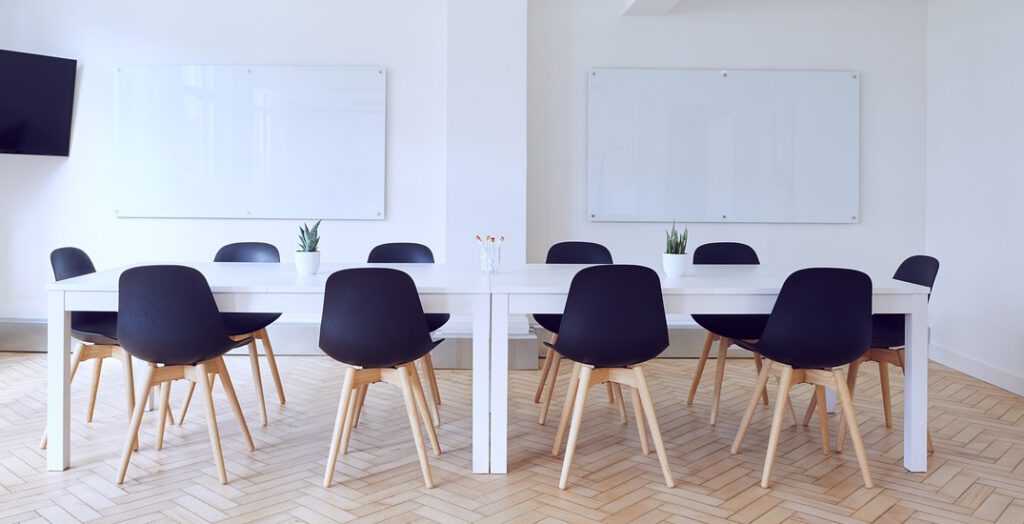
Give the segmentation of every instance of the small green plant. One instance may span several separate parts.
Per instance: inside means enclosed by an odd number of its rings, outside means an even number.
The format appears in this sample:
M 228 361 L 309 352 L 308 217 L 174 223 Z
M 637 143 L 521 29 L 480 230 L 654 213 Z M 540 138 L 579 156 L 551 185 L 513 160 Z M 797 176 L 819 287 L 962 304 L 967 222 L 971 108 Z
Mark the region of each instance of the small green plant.
M 677 231 L 675 222 L 673 221 L 671 230 L 666 231 L 666 254 L 686 254 L 686 250 L 688 235 L 688 228 L 684 227 L 684 230 L 681 234 Z
M 303 252 L 316 252 L 318 249 L 319 237 L 318 230 L 321 220 L 318 220 L 311 229 L 307 223 L 300 227 L 298 251 Z

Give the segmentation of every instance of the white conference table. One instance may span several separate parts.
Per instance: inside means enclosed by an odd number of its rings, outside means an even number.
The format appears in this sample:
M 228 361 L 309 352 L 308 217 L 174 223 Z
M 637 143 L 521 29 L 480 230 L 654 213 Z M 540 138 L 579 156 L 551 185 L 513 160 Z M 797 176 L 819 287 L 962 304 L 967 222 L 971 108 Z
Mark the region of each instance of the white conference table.
M 535 265 L 503 266 L 498 273 L 488 276 L 471 267 L 442 264 L 372 264 L 406 271 L 415 281 L 425 311 L 471 316 L 473 329 L 472 410 L 472 468 L 474 473 L 507 473 L 508 349 L 509 314 L 562 313 L 572 276 L 585 265 Z M 70 311 L 117 311 L 117 280 L 124 267 L 51 283 L 48 287 L 48 391 L 47 420 L 51 436 L 47 457 L 47 469 L 58 472 L 70 466 L 70 389 L 68 384 L 70 352 Z M 319 320 L 326 278 L 336 270 L 370 265 L 324 264 L 316 276 L 297 276 L 292 264 L 182 263 L 204 272 L 222 312 L 281 312 L 292 317 Z M 682 278 L 662 278 L 667 314 L 714 313 L 769 313 L 785 276 L 758 266 L 708 266 L 690 268 L 690 274 Z M 874 312 L 907 314 L 907 370 L 905 392 L 904 466 L 911 471 L 926 472 L 927 366 L 927 288 L 892 280 L 875 280 Z

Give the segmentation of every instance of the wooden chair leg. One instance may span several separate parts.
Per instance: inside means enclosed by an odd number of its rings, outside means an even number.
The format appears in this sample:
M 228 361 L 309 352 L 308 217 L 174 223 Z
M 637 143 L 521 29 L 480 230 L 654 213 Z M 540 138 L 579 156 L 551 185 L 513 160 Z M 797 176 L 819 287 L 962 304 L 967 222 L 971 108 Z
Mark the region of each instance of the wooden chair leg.
M 666 484 L 670 488 L 674 487 L 674 482 L 661 433 L 659 425 L 656 416 L 652 397 L 649 390 L 642 368 L 638 366 L 633 368 L 643 407 L 645 413 L 645 417 L 650 430 Z
M 347 368 L 340 397 L 338 410 L 327 462 L 323 484 L 325 488 L 330 488 L 333 482 L 333 478 L 336 465 L 350 401 L 356 370 L 353 368 Z
M 415 374 L 417 382 L 419 382 L 419 374 L 416 365 L 417 362 L 422 368 L 424 373 L 424 378 L 429 384 L 432 376 L 431 367 L 427 360 L 429 356 L 429 354 L 420 359 L 410 367 L 409 372 L 411 376 Z M 440 415 L 437 407 L 440 403 L 432 401 L 427 403 L 429 408 L 429 415 L 428 419 L 431 423 L 432 427 L 436 427 L 440 426 Z
M 843 415 L 849 427 L 851 437 L 857 456 L 863 479 L 867 488 L 873 488 L 873 483 L 868 463 L 866 458 L 866 454 L 857 423 L 852 401 L 852 397 L 843 373 L 842 369 L 835 369 L 832 371 L 837 391 L 842 407 Z
M 255 446 L 238 399 L 223 356 L 217 358 L 219 369 L 219 373 L 225 393 L 228 398 L 230 406 L 237 421 L 240 427 L 241 432 L 250 452 L 255 451 Z
M 710 331 L 706 335 L 704 343 L 691 384 L 686 404 L 689 406 L 693 404 L 699 385 L 702 375 L 709 357 L 710 351 L 714 340 L 714 336 Z
M 558 373 L 562 357 L 559 353 L 553 351 L 552 362 L 547 383 L 540 414 L 538 421 L 543 426 L 546 422 L 555 387 L 557 381 Z
M 216 418 L 212 393 L 212 386 L 208 374 L 207 364 L 200 363 L 195 366 L 195 377 L 199 382 L 198 386 L 205 405 L 207 420 L 208 431 L 215 464 L 221 484 L 227 484 L 227 478 L 220 438 Z
M 753 359 L 755 366 L 756 371 L 758 375 L 759 375 L 763 365 L 763 358 L 759 353 L 755 352 L 753 354 Z M 769 405 L 769 401 L 768 392 L 766 388 L 762 393 L 762 400 L 764 405 L 767 406 Z
M 632 400 L 633 410 L 635 415 L 639 438 L 640 439 L 642 454 L 645 456 L 649 455 L 650 451 L 646 431 L 646 425 L 639 389 L 634 387 L 630 389 Z
M 268 419 L 261 374 L 258 358 L 258 349 L 254 340 L 248 344 L 250 366 L 253 379 L 253 383 L 260 412 L 261 425 L 265 427 L 268 425 Z
M 352 428 L 358 427 L 361 415 L 368 389 L 368 384 L 363 384 L 357 389 L 356 400 L 356 406 Z
M 142 385 L 137 398 L 123 449 L 121 462 L 117 473 L 116 484 L 120 485 L 124 483 L 126 473 L 137 438 L 143 415 L 146 408 L 148 399 L 150 395 L 153 378 L 156 368 L 153 364 L 147 367 L 142 380 Z
M 361 388 L 357 388 L 350 396 L 350 400 L 347 409 L 345 417 L 345 421 L 342 433 L 341 448 L 340 454 L 347 455 L 351 434 L 353 430 L 355 422 L 355 413 L 358 408 L 358 402 L 359 392 Z
M 879 370 L 879 375 L 881 388 L 883 409 L 886 428 L 893 428 L 893 423 L 891 392 L 890 386 L 889 365 L 885 362 L 878 362 Z
M 554 354 L 555 353 L 553 349 L 549 347 L 546 351 L 543 364 L 540 371 L 540 376 L 535 391 L 533 403 L 540 403 L 540 402 L 546 385 Z M 551 337 L 554 339 L 555 335 Z
M 783 365 L 779 382 L 779 386 L 775 408 L 771 426 L 771 430 L 762 478 L 761 485 L 762 488 L 768 488 L 771 471 L 775 460 L 782 426 L 785 416 L 785 407 L 787 403 L 788 392 L 791 386 L 793 371 L 792 367 Z
M 798 420 L 788 392 L 787 391 L 786 402 L 786 412 L 789 417 L 791 421 L 791 427 L 798 427 Z
M 618 409 L 621 424 L 625 426 L 628 422 L 627 415 L 624 403 L 624 399 L 621 388 L 621 385 L 617 383 L 608 382 L 612 389 Z
M 822 449 L 825 456 L 830 454 L 827 407 L 825 399 L 825 387 L 820 385 L 815 385 L 814 397 L 818 407 L 818 413 L 820 429 L 822 441 Z
M 94 413 L 97 397 L 98 390 L 104 358 L 94 358 L 94 364 L 87 414 L 87 422 L 91 423 L 94 417 Z
M 861 364 L 867 360 L 866 356 L 851 363 L 849 367 L 849 372 L 846 376 L 846 382 L 848 390 L 852 399 L 856 390 L 856 382 L 859 375 L 859 368 Z M 845 448 L 845 443 L 847 431 L 847 420 L 845 416 L 841 416 L 837 437 L 836 452 L 842 452 Z M 885 364 L 879 363 L 880 367 Z
M 73 381 L 80 363 L 83 350 L 83 344 L 78 344 L 74 352 L 73 351 L 68 382 L 69 386 Z M 48 441 L 48 432 L 45 428 L 40 440 L 40 449 L 47 449 Z
M 605 384 L 605 387 L 607 395 L 607 399 L 608 403 L 615 403 L 616 401 L 613 384 L 609 382 Z
M 161 450 L 163 446 L 164 435 L 167 421 L 167 411 L 169 406 L 170 386 L 170 381 L 160 383 L 160 397 L 158 401 L 158 408 L 157 429 L 155 447 L 156 450 Z
M 185 418 L 185 414 L 187 413 L 194 391 L 196 387 L 196 382 L 188 381 L 185 395 L 183 399 L 178 420 L 178 425 L 183 425 Z
M 579 384 L 582 365 L 578 363 L 574 363 L 572 372 L 568 387 L 565 401 L 558 428 L 556 432 L 556 437 L 552 447 L 552 455 L 557 457 L 560 453 L 561 447 L 570 418 L 572 414 Z
M 273 346 L 270 345 L 270 336 L 266 331 L 266 327 L 258 332 L 259 341 L 263 343 L 263 352 L 266 353 L 266 362 L 270 367 L 270 376 L 273 380 L 273 385 L 274 389 L 278 390 L 278 398 L 281 402 L 281 405 L 285 405 L 285 387 L 281 380 L 281 375 L 278 371 L 278 359 L 273 357 Z
M 421 418 L 425 421 L 426 431 L 435 455 L 441 455 L 441 448 L 435 430 L 434 425 L 430 423 L 430 416 L 428 410 L 428 404 L 433 404 L 426 401 L 423 386 L 413 365 L 410 364 L 405 366 L 409 373 L 413 396 Z
M 806 427 L 810 425 L 809 424 L 816 410 L 817 404 L 817 397 L 812 395 L 811 399 L 805 412 L 804 417 L 802 422 L 802 426 Z
M 731 453 L 736 454 L 741 450 L 742 443 L 758 404 L 762 391 L 766 390 L 766 385 L 769 379 L 771 370 L 773 365 L 773 361 L 766 360 L 758 377 L 758 381 L 752 393 L 751 399 L 745 412 L 732 446 Z
M 118 348 L 118 354 L 122 364 L 122 368 L 124 379 L 126 402 L 127 418 L 130 422 L 132 415 L 134 411 L 135 401 L 134 374 L 132 356 L 121 348 Z M 133 446 L 136 452 L 139 448 L 139 444 L 137 438 Z
M 718 414 L 721 398 L 721 393 L 724 380 L 725 367 L 727 358 L 727 350 L 732 344 L 732 340 L 726 337 L 720 337 L 718 357 L 716 364 L 716 372 L 713 397 L 710 418 L 710 424 L 714 426 L 717 422 Z
M 572 413 L 572 420 L 564 459 L 559 481 L 559 488 L 563 490 L 567 488 L 568 479 L 578 439 L 587 397 L 593 367 L 580 364 L 575 364 L 578 369 L 578 376 L 574 401 L 571 407 L 567 404 L 563 410 Z M 575 375 L 577 372 L 574 368 Z
M 407 414 L 416 447 L 417 452 L 425 485 L 428 489 L 433 487 L 433 482 L 422 434 L 419 427 L 419 421 L 417 416 L 411 379 L 409 372 L 408 367 L 402 366 L 397 369 L 398 376 L 400 381 Z M 430 420 L 425 420 L 426 425 L 430 427 Z
M 438 406 L 441 406 L 441 398 L 435 371 L 432 360 L 432 355 L 429 353 L 424 355 L 423 359 L 425 370 L 428 374 L 426 375 L 433 403 Z M 439 421 L 439 417 L 435 420 Z

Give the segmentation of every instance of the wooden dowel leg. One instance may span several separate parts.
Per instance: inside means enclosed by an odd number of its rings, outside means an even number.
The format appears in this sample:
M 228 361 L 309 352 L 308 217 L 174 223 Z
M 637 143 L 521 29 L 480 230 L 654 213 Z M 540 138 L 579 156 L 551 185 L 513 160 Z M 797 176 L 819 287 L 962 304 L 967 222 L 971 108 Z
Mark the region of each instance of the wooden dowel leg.
M 625 426 L 628 422 L 621 386 L 616 383 L 610 382 L 608 383 L 612 388 L 613 392 L 618 409 L 621 424 Z
M 260 414 L 261 425 L 265 427 L 268 425 L 268 420 L 260 367 L 258 359 L 258 350 L 254 340 L 248 344 L 250 366 L 253 379 L 253 382 Z
M 785 408 L 792 377 L 793 369 L 789 366 L 783 366 L 781 374 L 780 381 L 771 429 L 767 453 L 761 483 L 761 488 L 768 488 L 770 476 L 775 459 L 782 426 L 785 416 Z
M 539 424 L 544 425 L 546 421 L 553 396 L 562 357 L 559 353 L 554 352 L 552 358 L 552 362 L 545 393 L 542 402 L 541 411 L 539 417 Z
M 158 401 L 158 408 L 157 429 L 155 447 L 156 450 L 161 450 L 163 445 L 164 435 L 167 422 L 167 411 L 169 406 L 170 386 L 170 381 L 165 381 L 160 384 L 160 397 Z
M 753 358 L 757 374 L 759 375 L 763 365 L 763 359 L 761 355 L 757 352 L 753 352 Z M 768 392 L 766 388 L 762 393 L 762 401 L 765 406 L 769 406 Z
M 557 457 L 560 453 L 562 444 L 572 413 L 579 384 L 581 364 L 573 363 L 573 368 L 566 395 L 566 399 L 563 408 L 558 428 L 556 432 L 556 437 L 552 447 L 552 455 Z
M 259 337 L 262 343 L 275 387 L 281 405 L 285 404 L 286 400 L 282 382 L 268 333 L 265 328 L 259 331 Z
M 893 428 L 892 402 L 891 397 L 889 366 L 887 362 L 878 362 L 884 418 L 886 428 Z
M 416 411 L 413 389 L 408 367 L 403 366 L 398 368 L 397 370 L 400 381 L 408 419 L 413 436 L 420 464 L 425 486 L 429 489 L 433 487 L 433 482 L 423 438 L 419 426 L 419 422 Z M 424 420 L 425 424 L 430 427 L 429 420 Z
M 185 414 L 187 413 L 193 394 L 196 387 L 196 383 L 191 381 L 187 381 L 187 387 L 185 395 L 183 399 L 178 420 L 178 425 L 183 425 L 185 418 Z
M 833 375 L 838 395 L 841 402 L 843 414 L 849 428 L 850 434 L 857 456 L 863 479 L 867 488 L 873 488 L 873 483 L 867 459 L 866 454 L 857 423 L 851 396 L 843 371 L 840 369 L 833 369 Z
M 323 484 L 325 488 L 329 488 L 333 482 L 333 478 L 340 447 L 345 420 L 349 405 L 349 399 L 353 388 L 353 384 L 356 370 L 352 368 L 347 368 L 340 397 L 338 410 L 327 462 Z
M 144 412 L 147 406 L 147 401 L 150 395 L 153 376 L 156 369 L 152 364 L 147 367 L 142 379 L 142 386 L 139 390 L 139 395 L 135 403 L 135 407 L 130 422 L 123 449 L 121 462 L 117 474 L 116 482 L 119 486 L 124 483 L 127 469 L 134 448 Z
M 436 427 L 440 426 L 440 416 L 437 402 L 432 401 L 428 403 L 429 418 L 425 419 L 430 421 L 432 426 Z M 427 360 L 428 353 L 416 362 L 422 367 L 424 374 L 424 378 L 429 384 L 431 375 L 431 372 Z M 419 374 L 416 365 L 412 364 L 409 369 L 410 379 L 414 374 L 417 382 L 418 383 L 423 384 L 419 379 Z
M 572 407 L 566 405 L 565 410 L 572 412 L 571 425 L 564 459 L 559 481 L 559 488 L 563 490 L 567 488 L 568 479 L 577 443 L 587 398 L 591 375 L 593 370 L 591 366 L 577 364 L 579 371 L 577 390 Z
M 635 415 L 639 439 L 640 439 L 642 454 L 646 456 L 650 454 L 646 430 L 646 423 L 643 411 L 642 403 L 638 388 L 630 388 L 633 408 Z
M 718 357 L 716 363 L 716 372 L 713 396 L 710 418 L 710 424 L 714 426 L 717 422 L 719 408 L 721 399 L 721 395 L 724 378 L 725 367 L 727 358 L 727 351 L 732 342 L 731 338 L 721 337 L 719 344 L 719 348 Z
M 351 434 L 353 430 L 355 421 L 355 414 L 358 408 L 358 404 L 359 392 L 361 388 L 357 388 L 350 396 L 350 400 L 345 417 L 345 422 L 343 427 L 340 453 L 343 455 L 347 455 Z
M 356 396 L 356 406 L 352 428 L 358 427 L 361 415 L 368 389 L 368 384 L 363 384 L 357 389 Z
M 805 412 L 802 424 L 804 427 L 808 426 L 816 410 L 817 402 L 817 397 L 812 395 L 807 408 Z
M 122 363 L 122 371 L 123 371 L 126 400 L 127 418 L 130 424 L 132 415 L 134 411 L 135 401 L 134 374 L 132 358 L 127 352 L 119 348 L 119 356 Z M 138 451 L 139 445 L 137 438 L 134 444 L 134 450 Z
M 409 373 L 413 396 L 419 412 L 420 416 L 426 423 L 427 434 L 433 448 L 435 455 L 441 455 L 441 448 L 433 425 L 429 423 L 430 419 L 428 412 L 428 405 L 433 404 L 426 402 L 423 386 L 413 365 L 410 364 L 406 366 Z
M 817 403 L 820 429 L 822 441 L 822 446 L 823 454 L 827 456 L 831 453 L 829 442 L 828 417 L 824 386 L 819 385 L 815 385 L 814 397 Z
M 860 365 L 865 362 L 867 357 L 863 357 L 851 363 L 849 367 L 849 373 L 846 377 L 846 384 L 852 400 L 854 394 L 856 389 L 856 383 L 859 372 Z M 837 437 L 836 452 L 842 452 L 845 448 L 845 443 L 847 431 L 847 420 L 845 416 L 841 416 Z M 880 362 L 878 364 L 880 369 L 887 364 Z
M 691 384 L 686 403 L 689 406 L 693 404 L 705 366 L 709 358 L 710 351 L 714 340 L 714 336 L 710 331 L 706 335 L 704 343 Z
M 101 375 L 104 358 L 100 357 L 94 359 L 94 364 L 87 414 L 87 422 L 91 423 L 93 420 L 98 391 L 99 383 Z
M 667 487 L 671 488 L 675 486 L 659 425 L 656 416 L 654 404 L 643 371 L 641 367 L 633 367 L 635 378 L 637 383 L 646 420 L 650 428 L 651 435 L 654 442 L 655 448 Z
M 425 377 L 428 383 L 431 396 L 434 404 L 437 406 L 441 406 L 441 398 L 435 371 L 432 360 L 432 355 L 429 353 L 423 356 L 423 361 L 427 375 Z M 435 417 L 435 425 L 439 425 L 439 417 Z
M 198 386 L 206 408 L 208 431 L 215 464 L 221 484 L 227 484 L 227 478 L 223 455 L 216 418 L 212 393 L 212 386 L 208 374 L 208 369 L 205 363 L 200 363 L 195 366 L 195 376 L 199 383 Z
M 606 387 L 605 387 L 608 399 L 608 403 L 616 403 L 614 391 L 613 384 L 609 382 L 610 383 L 606 383 Z
M 543 364 L 540 371 L 540 375 L 535 392 L 533 401 L 535 404 L 540 402 L 545 387 L 552 362 L 554 351 L 552 348 L 547 348 Z
M 769 379 L 773 362 L 767 359 L 763 364 L 762 369 L 758 377 L 758 381 L 752 393 L 751 399 L 746 410 L 731 448 L 731 453 L 736 454 L 738 453 L 757 407 L 761 392 L 766 389 L 766 385 Z
M 224 360 L 223 356 L 217 358 L 219 369 L 219 375 L 231 408 L 240 428 L 241 432 L 250 452 L 255 451 L 255 446 L 234 388 L 233 383 Z

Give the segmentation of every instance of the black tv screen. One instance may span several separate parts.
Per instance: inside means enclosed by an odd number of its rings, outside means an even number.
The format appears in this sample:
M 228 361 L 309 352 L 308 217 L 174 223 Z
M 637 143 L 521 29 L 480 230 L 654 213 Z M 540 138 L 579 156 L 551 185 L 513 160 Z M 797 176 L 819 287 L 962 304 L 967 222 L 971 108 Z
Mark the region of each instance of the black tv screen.
M 75 60 L 10 51 L 0 49 L 0 153 L 65 156 L 69 155 L 73 104 L 77 65 Z

